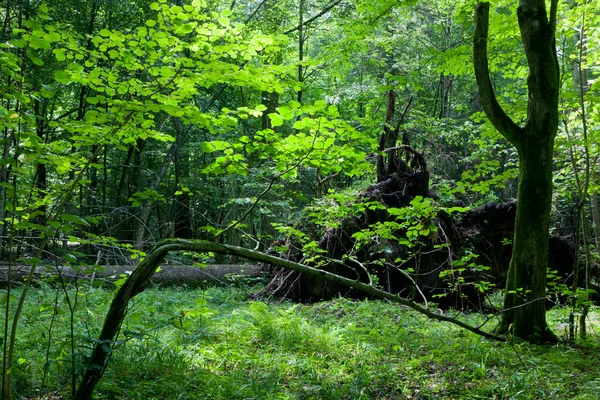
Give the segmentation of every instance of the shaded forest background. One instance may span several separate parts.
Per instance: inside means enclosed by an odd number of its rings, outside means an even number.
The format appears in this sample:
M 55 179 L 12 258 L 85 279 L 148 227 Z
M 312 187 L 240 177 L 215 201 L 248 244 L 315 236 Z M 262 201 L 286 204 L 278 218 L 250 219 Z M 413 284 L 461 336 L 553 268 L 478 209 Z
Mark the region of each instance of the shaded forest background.
M 512 206 L 518 181 L 516 151 L 486 122 L 478 99 L 471 59 L 473 24 L 470 2 L 327 2 L 323 1 L 205 3 L 65 1 L 5 5 L 2 9 L 3 152 L 0 193 L 0 252 L 4 260 L 71 266 L 88 265 L 136 265 L 140 257 L 162 238 L 204 239 L 281 253 L 299 261 L 326 249 L 330 258 L 374 262 L 382 285 L 418 277 L 420 264 L 429 264 L 428 273 L 447 263 L 451 272 L 450 286 L 465 286 L 464 267 L 501 285 L 510 255 Z M 598 246 L 598 151 L 596 58 L 598 43 L 594 2 L 560 5 L 561 129 L 556 145 L 555 186 L 552 220 L 555 283 L 564 283 L 573 275 L 575 258 L 592 286 Z M 526 116 L 526 67 L 514 19 L 515 5 L 508 1 L 497 4 L 491 20 L 490 65 L 500 101 L 517 122 Z M 235 257 L 181 254 L 169 257 L 172 264 L 237 263 Z M 412 185 L 402 198 L 390 202 L 382 181 L 397 178 Z M 411 222 L 390 222 L 389 214 L 370 210 L 369 201 L 412 210 L 396 211 L 395 216 Z M 333 252 L 323 240 L 336 233 L 341 246 Z M 360 217 L 363 222 L 345 233 L 339 224 Z M 471 208 L 479 211 L 449 220 L 440 215 L 459 214 Z M 423 263 L 421 253 L 444 252 Z M 404 271 L 390 279 L 389 267 Z

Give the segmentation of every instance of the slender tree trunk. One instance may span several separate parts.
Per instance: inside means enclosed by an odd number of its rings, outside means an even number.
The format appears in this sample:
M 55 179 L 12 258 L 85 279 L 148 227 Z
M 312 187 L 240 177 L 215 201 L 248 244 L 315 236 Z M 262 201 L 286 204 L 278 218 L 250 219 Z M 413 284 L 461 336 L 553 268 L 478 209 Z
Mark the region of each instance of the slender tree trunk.
M 38 198 L 44 198 L 47 188 L 47 172 L 46 163 L 41 162 L 36 164 L 36 177 L 34 185 L 35 189 L 32 194 Z M 45 108 L 42 100 L 36 99 L 34 102 L 34 112 L 36 119 L 36 133 L 41 143 L 46 143 L 45 118 Z M 43 202 L 39 209 L 41 213 L 36 217 L 35 222 L 43 226 L 46 224 L 46 207 Z
M 153 191 L 157 190 L 170 165 L 177 156 L 180 149 L 186 140 L 185 135 L 177 135 L 175 140 L 169 149 L 160 167 L 156 172 L 153 179 L 147 187 L 148 189 Z M 136 220 L 134 233 L 136 249 L 143 249 L 145 244 L 145 235 L 148 229 L 148 224 L 151 213 L 154 206 L 153 202 L 148 202 L 148 203 L 141 205 L 141 209 Z M 175 124 L 181 124 L 180 120 L 177 118 L 173 118 Z
M 135 151 L 136 151 L 136 147 L 130 144 L 126 158 L 122 165 L 121 170 L 120 178 L 118 182 L 117 190 L 115 194 L 115 201 L 114 206 L 117 208 L 125 204 L 126 199 L 123 198 L 123 194 L 127 194 L 129 190 L 125 190 L 127 183 L 127 178 L 131 172 L 131 161 Z
M 304 73 L 302 64 L 304 60 L 304 46 L 306 38 L 304 30 L 304 24 L 305 0 L 300 0 L 299 7 L 299 14 L 298 37 L 298 82 L 303 83 L 304 79 Z M 297 92 L 297 101 L 302 105 L 303 95 L 303 87 Z
M 599 193 L 592 193 L 590 197 L 591 197 L 591 205 L 592 217 L 594 228 L 594 236 L 595 242 L 596 252 L 600 252 L 600 203 L 598 199 Z
M 182 191 L 180 195 L 175 196 L 174 201 L 174 207 L 173 236 L 179 238 L 188 239 L 192 238 L 192 233 L 190 209 L 190 196 L 188 192 L 179 188 L 182 178 L 186 183 L 190 177 L 189 161 L 189 151 L 185 146 L 181 148 L 179 156 L 175 158 L 175 162 L 176 190 Z M 181 141 L 184 134 L 183 129 L 183 125 L 179 119 L 174 119 L 174 124 L 178 140 Z

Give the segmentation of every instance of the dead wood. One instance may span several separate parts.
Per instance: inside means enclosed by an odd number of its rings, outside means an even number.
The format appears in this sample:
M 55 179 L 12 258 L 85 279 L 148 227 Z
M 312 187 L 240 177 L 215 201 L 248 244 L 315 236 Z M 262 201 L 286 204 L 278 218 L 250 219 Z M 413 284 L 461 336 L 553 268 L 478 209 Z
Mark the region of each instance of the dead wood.
M 204 267 L 196 267 L 181 265 L 162 264 L 160 270 L 152 277 L 151 284 L 163 286 L 184 285 L 191 287 L 204 287 L 214 284 L 221 284 L 230 282 L 230 277 L 239 275 L 248 278 L 260 277 L 265 271 L 264 266 L 256 264 L 246 265 L 208 265 Z M 86 281 L 95 283 L 112 285 L 114 281 L 131 274 L 135 266 L 113 266 L 95 267 L 91 266 L 76 268 L 65 266 L 52 267 L 46 266 L 35 267 L 35 281 L 57 282 L 60 277 L 66 282 Z M 12 270 L 13 284 L 18 284 L 24 281 L 32 267 L 27 265 L 15 265 Z M 8 284 L 8 265 L 0 265 L 0 287 L 5 288 Z

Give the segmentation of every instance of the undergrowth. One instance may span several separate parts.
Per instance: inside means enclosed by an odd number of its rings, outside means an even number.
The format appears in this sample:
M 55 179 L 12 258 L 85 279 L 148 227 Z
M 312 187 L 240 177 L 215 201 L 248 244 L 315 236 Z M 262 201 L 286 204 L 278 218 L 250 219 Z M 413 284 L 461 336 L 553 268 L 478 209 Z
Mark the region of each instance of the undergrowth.
M 588 342 L 575 345 L 536 346 L 520 342 L 498 343 L 487 340 L 448 324 L 429 320 L 406 308 L 380 301 L 355 301 L 342 298 L 311 305 L 248 301 L 249 289 L 241 287 L 198 290 L 153 288 L 139 295 L 132 305 L 106 372 L 97 389 L 96 397 L 106 399 L 497 399 L 596 399 L 600 390 L 599 337 L 591 330 Z M 73 321 L 75 340 L 75 370 L 72 365 L 69 329 L 70 313 L 63 294 L 49 287 L 33 290 L 26 305 L 16 352 L 18 361 L 14 373 L 15 389 L 20 399 L 38 399 L 61 395 L 69 399 L 72 372 L 78 377 L 100 328 L 111 294 L 105 290 L 87 287 L 68 293 L 79 298 Z M 560 335 L 567 310 L 556 309 L 549 311 L 549 319 Z M 459 317 L 477 323 L 481 315 L 459 313 Z M 598 309 L 591 312 L 593 330 L 597 327 Z

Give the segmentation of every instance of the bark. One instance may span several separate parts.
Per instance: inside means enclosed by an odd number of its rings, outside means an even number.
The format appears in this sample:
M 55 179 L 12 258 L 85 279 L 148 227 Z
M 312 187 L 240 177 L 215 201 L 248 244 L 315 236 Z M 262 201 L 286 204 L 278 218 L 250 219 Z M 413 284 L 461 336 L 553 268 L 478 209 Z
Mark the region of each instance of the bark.
M 40 142 L 45 143 L 47 142 L 46 131 L 46 115 L 45 105 L 43 104 L 44 100 L 36 99 L 34 102 L 34 113 L 36 120 L 36 133 Z M 43 199 L 46 194 L 47 186 L 47 170 L 45 162 L 38 162 L 36 165 L 36 170 L 33 194 L 39 199 Z M 43 201 L 38 210 L 41 212 L 34 220 L 34 222 L 42 226 L 46 224 L 46 215 L 47 207 Z
M 277 132 L 277 128 L 273 128 L 271 125 L 271 121 L 268 115 L 276 112 L 276 109 L 279 105 L 279 93 L 275 92 L 262 91 L 262 103 L 266 108 L 261 117 L 261 129 L 272 129 Z M 278 57 L 279 63 L 280 65 L 280 57 Z
M 298 60 L 297 75 L 298 81 L 301 86 L 305 78 L 303 69 L 304 53 L 304 45 L 307 38 L 304 31 L 304 24 L 305 0 L 300 0 L 299 7 L 299 13 L 298 36 Z M 297 101 L 302 105 L 303 95 L 303 87 L 297 92 Z
M 515 222 L 515 232 L 512 256 L 508 271 L 504 308 L 508 310 L 503 315 L 499 329 L 502 333 L 512 329 L 514 335 L 532 341 L 546 340 L 552 337 L 548 329 L 546 321 L 546 281 L 548 258 L 549 225 L 552 190 L 552 162 L 553 142 L 544 146 L 533 146 L 528 154 L 520 152 L 520 179 L 518 193 L 518 204 Z
M 108 358 L 112 350 L 112 346 L 124 319 L 129 301 L 147 287 L 155 271 L 169 251 L 183 251 L 210 252 L 241 257 L 259 262 L 269 263 L 283 268 L 316 276 L 363 291 L 367 293 L 411 308 L 433 319 L 450 322 L 470 331 L 490 339 L 504 341 L 504 338 L 488 333 L 461 321 L 430 310 L 418 304 L 376 288 L 375 286 L 363 283 L 308 266 L 255 251 L 239 247 L 219 244 L 214 242 L 198 240 L 167 239 L 161 242 L 149 253 L 147 258 L 136 268 L 119 290 L 112 301 L 100 335 L 95 344 L 90 361 L 84 374 L 82 382 L 73 400 L 90 400 L 95 387 L 102 376 L 107 364 Z
M 191 287 L 205 287 L 212 284 L 227 283 L 229 275 L 238 275 L 249 278 L 255 278 L 261 276 L 264 271 L 263 265 L 252 265 L 230 264 L 228 265 L 208 265 L 204 268 L 181 265 L 162 265 L 160 270 L 151 279 L 151 284 L 163 286 L 185 285 Z M 135 267 L 123 265 L 123 266 L 90 267 L 74 268 L 66 266 L 53 267 L 49 266 L 41 266 L 35 267 L 35 281 L 56 282 L 60 279 L 66 282 L 73 282 L 83 281 L 104 283 L 110 286 L 116 280 L 121 279 L 121 275 L 131 273 Z M 31 270 L 31 266 L 21 265 L 12 267 L 12 286 L 19 282 L 24 282 Z M 7 265 L 0 265 L 0 288 L 5 288 L 9 285 Z
M 413 97 L 410 98 L 405 107 L 403 112 L 396 123 L 395 128 L 393 123 L 396 106 L 396 93 L 391 89 L 388 94 L 386 117 L 383 132 L 380 136 L 378 146 L 378 150 L 386 155 L 387 160 L 384 159 L 384 154 L 377 154 L 377 183 L 387 180 L 395 173 L 404 172 L 408 170 L 408 157 L 405 163 L 401 157 L 401 150 L 409 148 L 408 137 L 405 131 L 403 135 L 403 146 L 397 146 L 398 139 L 400 128 L 409 109 L 412 103 Z
M 556 0 L 552 1 L 549 18 L 543 0 L 520 0 L 517 12 L 522 40 L 529 66 L 527 120 L 524 127 L 518 126 L 504 111 L 496 99 L 490 77 L 487 56 L 487 44 L 489 21 L 489 3 L 477 3 L 475 15 L 476 23 L 474 42 L 474 66 L 482 106 L 490 121 L 518 150 L 520 165 L 520 174 L 513 251 L 508 273 L 504 308 L 506 309 L 497 332 L 507 332 L 532 342 L 551 341 L 556 339 L 547 326 L 545 311 L 546 276 L 548 261 L 548 230 L 551 207 L 553 146 L 558 126 L 558 101 L 559 75 L 555 44 Z

